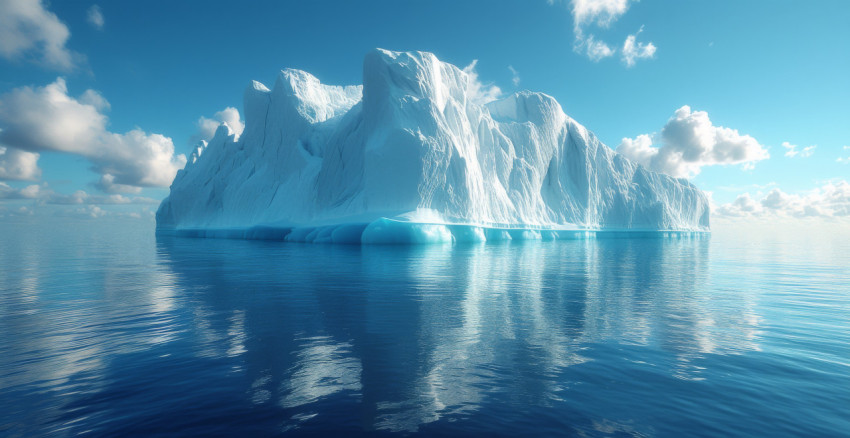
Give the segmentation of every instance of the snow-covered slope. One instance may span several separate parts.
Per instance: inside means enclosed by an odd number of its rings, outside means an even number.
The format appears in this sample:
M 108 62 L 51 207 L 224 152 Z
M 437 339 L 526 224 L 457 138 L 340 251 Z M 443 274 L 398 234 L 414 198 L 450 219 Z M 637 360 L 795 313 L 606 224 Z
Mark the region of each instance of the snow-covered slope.
M 460 69 L 424 52 L 394 52 L 378 49 L 365 56 L 362 86 L 326 86 L 307 72 L 284 69 L 271 90 L 255 81 L 246 89 L 244 100 L 246 127 L 238 140 L 226 124 L 222 124 L 209 144 L 201 144 L 185 168 L 178 173 L 156 216 L 158 230 L 272 229 L 291 240 L 350 241 L 376 242 L 484 239 L 517 234 L 519 228 L 537 237 L 541 230 L 589 229 L 670 230 L 708 231 L 710 210 L 705 194 L 687 181 L 648 171 L 605 146 L 593 134 L 565 114 L 556 100 L 542 93 L 522 92 L 482 105 L 470 95 L 470 77 Z

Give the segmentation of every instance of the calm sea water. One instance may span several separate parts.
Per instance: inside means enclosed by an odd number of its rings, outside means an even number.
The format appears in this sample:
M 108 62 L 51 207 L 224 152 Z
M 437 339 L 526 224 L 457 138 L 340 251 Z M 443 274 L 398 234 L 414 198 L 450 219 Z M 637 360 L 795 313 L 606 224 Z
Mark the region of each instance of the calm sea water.
M 354 247 L 251 241 L 154 237 L 151 225 L 94 222 L 2 225 L 0 229 L 0 436 L 204 436 L 451 435 L 482 436 L 849 436 L 850 422 L 850 240 L 843 237 L 715 232 L 710 239 L 630 239 L 409 247 Z

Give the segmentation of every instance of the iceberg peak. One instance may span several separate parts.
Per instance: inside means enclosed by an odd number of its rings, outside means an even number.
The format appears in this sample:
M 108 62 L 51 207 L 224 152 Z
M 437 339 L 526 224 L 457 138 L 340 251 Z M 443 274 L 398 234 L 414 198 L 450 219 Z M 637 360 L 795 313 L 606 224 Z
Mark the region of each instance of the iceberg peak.
M 362 98 L 362 86 L 335 86 L 322 84 L 316 77 L 304 71 L 293 69 L 283 69 L 278 77 L 272 90 L 272 93 L 282 105 L 289 105 L 302 118 L 309 123 L 313 124 L 322 122 L 345 113 Z

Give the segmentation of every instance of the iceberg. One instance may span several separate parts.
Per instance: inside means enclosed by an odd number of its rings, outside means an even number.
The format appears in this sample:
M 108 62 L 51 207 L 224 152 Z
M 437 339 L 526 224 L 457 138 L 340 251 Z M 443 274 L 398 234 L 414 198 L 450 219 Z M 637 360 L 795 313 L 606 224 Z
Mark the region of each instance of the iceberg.
M 688 181 L 649 171 L 601 143 L 594 134 L 565 114 L 557 100 L 543 93 L 524 91 L 484 104 L 473 94 L 472 79 L 461 69 L 425 52 L 399 52 L 377 49 L 365 55 L 362 86 L 327 86 L 305 71 L 282 69 L 272 89 L 254 80 L 244 92 L 245 129 L 239 136 L 224 122 L 209 142 L 199 144 L 184 168 L 178 172 L 156 215 L 157 232 L 196 236 L 271 239 L 302 242 L 381 243 L 479 242 L 497 240 L 583 238 L 598 232 L 709 232 L 709 203 L 705 194 Z

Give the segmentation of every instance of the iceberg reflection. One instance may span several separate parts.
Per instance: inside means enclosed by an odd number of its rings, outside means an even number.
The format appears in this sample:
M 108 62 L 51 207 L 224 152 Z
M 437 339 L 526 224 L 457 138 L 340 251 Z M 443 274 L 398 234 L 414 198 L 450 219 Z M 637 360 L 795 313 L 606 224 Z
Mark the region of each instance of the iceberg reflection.
M 302 348 L 295 352 L 297 362 L 289 378 L 281 383 L 281 392 L 283 396 L 279 404 L 285 408 L 292 408 L 312 403 L 322 398 L 340 391 L 351 391 L 358 392 L 361 388 L 360 377 L 362 370 L 361 362 L 356 358 L 351 357 L 350 344 L 344 343 L 335 343 L 328 337 L 316 337 L 302 340 Z
M 196 349 L 218 357 L 238 355 L 245 378 L 246 401 L 256 405 L 275 401 L 289 419 L 282 427 L 289 429 L 325 417 L 317 406 L 330 400 L 358 407 L 355 420 L 366 430 L 415 431 L 442 418 L 466 418 L 496 397 L 540 405 L 570 398 L 575 379 L 568 371 L 595 359 L 587 354 L 588 345 L 610 345 L 612 350 L 653 346 L 677 358 L 668 375 L 684 379 L 699 379 L 701 369 L 693 360 L 709 354 L 736 354 L 758 349 L 758 318 L 752 296 L 731 287 L 726 294 L 707 296 L 700 292 L 714 279 L 709 268 L 710 241 L 705 239 L 612 239 L 411 247 L 352 247 L 159 237 L 160 264 L 172 273 L 193 315 Z

